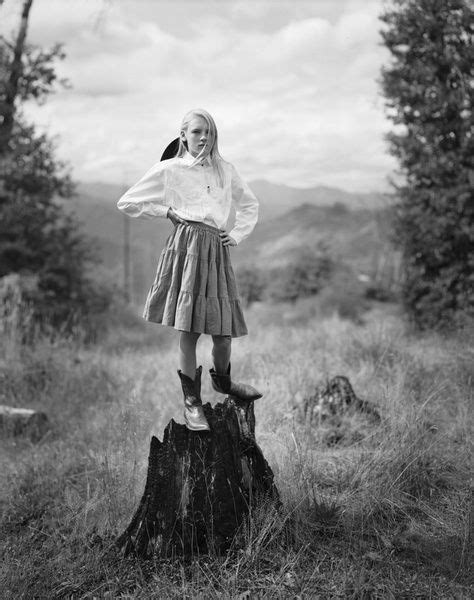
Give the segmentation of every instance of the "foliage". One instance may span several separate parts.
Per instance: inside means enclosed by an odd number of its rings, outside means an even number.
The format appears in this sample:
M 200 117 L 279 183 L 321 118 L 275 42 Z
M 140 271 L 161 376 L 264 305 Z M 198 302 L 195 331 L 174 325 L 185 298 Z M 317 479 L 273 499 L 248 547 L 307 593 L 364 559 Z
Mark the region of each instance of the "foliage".
M 47 100 L 47 97 L 54 92 L 58 84 L 64 87 L 69 87 L 69 80 L 62 78 L 59 80 L 55 68 L 55 61 L 62 60 L 66 57 L 62 44 L 56 43 L 49 49 L 43 49 L 31 44 L 25 46 L 23 70 L 19 83 L 19 98 L 24 101 L 32 98 L 41 103 Z
M 474 54 L 472 43 L 473 25 L 473 9 L 467 0 L 395 0 L 380 18 L 385 24 L 381 37 L 392 55 L 391 64 L 382 70 L 382 84 L 391 119 L 397 127 L 388 137 L 391 152 L 398 159 L 405 182 L 397 187 L 399 198 L 396 217 L 396 239 L 402 248 L 405 277 L 403 296 L 407 311 L 416 326 L 423 328 L 452 325 L 460 314 L 469 313 L 474 305 L 474 204 L 472 190 L 474 143 L 472 135 L 472 69 Z
M 265 277 L 260 268 L 245 265 L 236 269 L 236 277 L 240 297 L 244 303 L 244 304 L 248 306 L 255 302 L 262 300 L 266 284 Z
M 66 211 L 62 199 L 71 198 L 74 189 L 67 166 L 56 157 L 54 143 L 45 133 L 38 133 L 34 125 L 27 123 L 21 114 L 21 103 L 30 99 L 42 102 L 52 92 L 57 81 L 54 65 L 54 60 L 65 58 L 60 44 L 47 51 L 30 46 L 25 46 L 15 105 L 13 128 L 8 133 L 7 151 L 1 158 L 0 189 L 0 277 L 13 273 L 38 276 L 37 292 L 25 299 L 33 309 L 35 323 L 41 322 L 51 326 L 69 329 L 80 318 L 105 309 L 108 303 L 107 291 L 88 277 L 87 272 L 93 257 L 86 239 L 82 235 L 74 218 Z M 0 100 L 4 107 L 6 80 L 13 63 L 11 46 L 2 39 L 0 56 L 3 82 Z
M 54 158 L 54 146 L 44 134 L 38 135 L 32 125 L 24 125 L 17 119 L 10 144 L 11 152 L 7 160 L 3 161 L 3 178 L 4 192 L 0 200 L 0 278 L 12 273 L 27 275 L 35 274 L 38 278 L 38 292 L 27 299 L 34 305 L 35 321 L 44 321 L 53 326 L 62 326 L 93 310 L 103 309 L 107 303 L 106 293 L 93 286 L 86 274 L 91 256 L 85 240 L 77 230 L 77 225 L 58 200 L 56 196 L 71 196 L 72 186 L 69 175 L 61 171 L 63 165 Z
M 332 314 L 336 313 L 342 318 L 351 320 L 356 323 L 362 323 L 364 313 L 368 310 L 370 303 L 367 298 L 366 293 L 367 289 L 363 283 L 359 281 L 352 269 L 342 264 L 335 266 L 331 279 L 330 285 L 325 286 L 319 295 L 318 299 L 320 308 L 323 314 Z
M 282 268 L 276 268 L 270 273 L 267 291 L 269 298 L 275 301 L 294 301 L 298 299 L 315 295 L 322 289 L 327 282 L 334 268 L 334 262 L 326 245 L 322 241 L 314 247 L 304 246 L 297 249 L 286 266 Z
M 319 242 L 316 246 L 306 245 L 295 248 L 283 265 L 275 266 L 267 273 L 262 269 L 255 266 L 247 265 L 240 266 L 236 271 L 236 275 L 240 297 L 248 307 L 255 302 L 270 300 L 274 302 L 294 302 L 301 298 L 306 298 L 319 294 L 329 281 L 336 270 L 336 263 L 324 242 Z

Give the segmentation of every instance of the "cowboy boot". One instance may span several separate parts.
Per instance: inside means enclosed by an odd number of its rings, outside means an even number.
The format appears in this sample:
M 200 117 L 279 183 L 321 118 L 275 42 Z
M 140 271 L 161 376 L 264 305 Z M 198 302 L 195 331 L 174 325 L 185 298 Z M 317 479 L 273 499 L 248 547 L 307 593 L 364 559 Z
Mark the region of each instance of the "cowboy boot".
M 200 393 L 201 389 L 201 379 L 202 367 L 200 366 L 196 371 L 195 379 L 193 380 L 178 370 L 178 374 L 180 378 L 184 397 L 184 416 L 187 428 L 193 431 L 209 431 L 210 427 L 204 414 Z
M 214 369 L 210 369 L 213 389 L 220 393 L 231 395 L 245 401 L 251 401 L 256 400 L 262 397 L 262 394 L 259 392 L 251 385 L 233 382 L 231 379 L 230 372 L 231 366 L 230 363 L 225 374 L 217 373 Z

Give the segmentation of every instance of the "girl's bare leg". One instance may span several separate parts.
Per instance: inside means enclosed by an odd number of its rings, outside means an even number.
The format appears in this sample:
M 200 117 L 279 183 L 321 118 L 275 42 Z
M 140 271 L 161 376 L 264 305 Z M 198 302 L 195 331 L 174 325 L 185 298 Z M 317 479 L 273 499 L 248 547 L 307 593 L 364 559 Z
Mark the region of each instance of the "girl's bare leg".
M 216 335 L 212 336 L 213 344 L 212 354 L 215 371 L 218 373 L 226 373 L 230 362 L 231 354 L 231 336 L 221 336 Z
M 179 345 L 179 367 L 183 374 L 194 380 L 196 372 L 196 345 L 200 335 L 199 333 L 185 332 L 180 332 Z

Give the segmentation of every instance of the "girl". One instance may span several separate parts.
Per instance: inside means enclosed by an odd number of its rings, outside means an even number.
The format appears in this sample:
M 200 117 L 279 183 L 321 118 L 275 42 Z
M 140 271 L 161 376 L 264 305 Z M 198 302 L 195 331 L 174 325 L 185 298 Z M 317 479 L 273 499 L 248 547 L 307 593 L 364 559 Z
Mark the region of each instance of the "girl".
M 218 151 L 218 137 L 215 122 L 207 111 L 199 109 L 186 113 L 181 126 L 176 157 L 157 163 L 133 186 L 118 201 L 117 207 L 132 217 L 152 218 L 156 217 L 169 218 L 174 226 L 174 230 L 168 239 L 159 259 L 156 277 L 147 297 L 144 313 L 144 319 L 173 327 L 180 331 L 179 346 L 179 375 L 184 396 L 184 416 L 188 428 L 192 430 L 210 430 L 203 411 L 200 393 L 202 367 L 196 368 L 196 344 L 201 333 L 212 335 L 213 344 L 212 355 L 214 366 L 210 371 L 213 388 L 220 393 L 230 394 L 248 401 L 260 398 L 261 394 L 250 385 L 232 382 L 230 372 L 231 338 L 248 334 L 238 295 L 228 247 L 238 244 L 250 234 L 256 224 L 258 215 L 258 201 L 231 164 L 223 160 Z M 235 226 L 229 232 L 224 229 L 232 207 L 236 208 Z

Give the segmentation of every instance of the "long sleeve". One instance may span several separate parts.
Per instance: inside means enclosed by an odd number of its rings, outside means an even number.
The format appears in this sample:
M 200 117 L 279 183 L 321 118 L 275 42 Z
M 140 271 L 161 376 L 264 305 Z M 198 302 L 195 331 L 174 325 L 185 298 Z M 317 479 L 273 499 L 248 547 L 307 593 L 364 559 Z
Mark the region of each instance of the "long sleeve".
M 166 172 L 163 163 L 156 164 L 117 201 L 117 208 L 132 217 L 141 218 L 166 217 L 169 207 L 165 201 L 165 182 Z
M 238 244 L 246 238 L 253 231 L 258 219 L 258 201 L 248 185 L 242 179 L 232 165 L 232 180 L 231 184 L 232 200 L 235 206 L 236 212 L 235 224 L 229 234 Z

